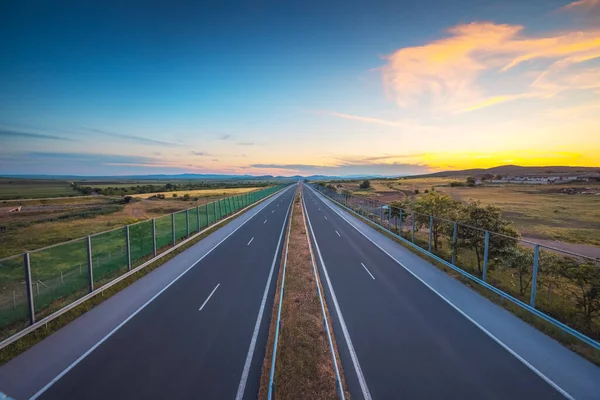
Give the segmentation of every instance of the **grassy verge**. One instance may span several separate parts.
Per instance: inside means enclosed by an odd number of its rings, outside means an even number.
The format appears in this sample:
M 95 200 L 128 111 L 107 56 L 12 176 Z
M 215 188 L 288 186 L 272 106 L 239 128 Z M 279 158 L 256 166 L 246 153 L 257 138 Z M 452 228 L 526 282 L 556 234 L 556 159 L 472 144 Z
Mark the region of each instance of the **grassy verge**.
M 311 262 L 311 255 L 304 225 L 300 196 L 297 192 L 293 206 L 285 288 L 283 298 L 280 329 L 274 380 L 275 384 L 274 399 L 285 399 L 309 398 L 314 399 L 337 399 L 335 371 L 326 333 L 323 323 L 321 307 L 316 290 L 316 283 Z M 267 352 L 263 366 L 259 399 L 267 398 L 273 343 L 277 316 L 278 301 L 274 301 Z M 280 292 L 281 273 L 276 295 Z
M 185 244 L 114 285 L 67 312 L 2 349 L 0 353 L 0 365 L 4 364 L 28 349 L 85 313 L 155 269 L 189 248 L 194 245 L 207 236 L 226 225 L 236 218 L 233 218 L 214 226 Z M 65 306 L 83 295 L 85 291 L 79 293 L 73 293 L 71 296 L 61 299 L 62 306 Z M 248 207 L 247 211 L 253 208 L 262 202 L 260 201 Z M 100 285 L 108 282 L 109 280 L 103 282 L 99 282 Z
M 501 306 L 542 332 L 558 341 L 566 347 L 582 356 L 595 364 L 600 366 L 600 352 L 561 330 L 552 324 L 532 314 L 508 300 L 506 300 L 497 294 L 471 280 L 458 272 L 435 260 L 399 239 L 388 231 L 372 221 L 368 221 L 360 218 L 361 221 L 367 224 L 374 229 L 382 233 L 415 254 L 462 283 L 496 304 Z M 419 245 L 417 237 L 414 244 Z M 422 245 L 419 247 L 423 248 L 426 246 Z

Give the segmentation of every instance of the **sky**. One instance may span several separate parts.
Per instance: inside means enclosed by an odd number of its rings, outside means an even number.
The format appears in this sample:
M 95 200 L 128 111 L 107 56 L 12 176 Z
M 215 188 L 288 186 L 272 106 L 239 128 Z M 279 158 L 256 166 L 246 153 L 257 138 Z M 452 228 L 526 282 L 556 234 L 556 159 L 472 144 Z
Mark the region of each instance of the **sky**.
M 94 1 L 5 1 L 0 2 L 0 174 L 29 174 L 112 175 L 194 173 L 300 175 L 410 175 L 451 169 L 482 168 L 508 164 L 600 166 L 600 0 L 559 1 L 531 0 L 312 1 Z

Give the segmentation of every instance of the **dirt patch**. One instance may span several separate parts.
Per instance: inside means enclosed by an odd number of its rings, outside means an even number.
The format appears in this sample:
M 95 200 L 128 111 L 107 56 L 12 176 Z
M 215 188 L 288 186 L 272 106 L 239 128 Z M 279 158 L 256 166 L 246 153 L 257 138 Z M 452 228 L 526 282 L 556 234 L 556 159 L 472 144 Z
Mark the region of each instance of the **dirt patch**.
M 523 239 L 537 243 L 543 246 L 547 246 L 552 248 L 578 254 L 600 260 L 600 247 L 589 245 L 566 243 L 565 242 L 548 240 L 526 237 L 523 238 Z

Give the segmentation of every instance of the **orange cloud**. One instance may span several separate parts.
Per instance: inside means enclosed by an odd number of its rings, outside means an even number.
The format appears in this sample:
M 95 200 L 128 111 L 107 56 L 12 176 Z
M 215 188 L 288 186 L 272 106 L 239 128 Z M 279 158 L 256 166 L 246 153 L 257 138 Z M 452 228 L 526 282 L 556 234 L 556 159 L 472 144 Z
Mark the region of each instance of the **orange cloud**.
M 354 120 L 367 123 L 371 123 L 389 126 L 394 127 L 402 127 L 406 125 L 401 121 L 394 121 L 368 117 L 358 116 L 353 115 L 334 112 L 326 112 L 328 115 L 341 118 L 346 119 Z
M 600 68 L 589 68 L 584 71 L 580 70 L 584 63 L 600 57 L 600 29 L 564 33 L 540 37 L 527 37 L 522 33 L 524 26 L 497 24 L 490 22 L 475 22 L 470 24 L 456 26 L 448 30 L 449 36 L 421 46 L 403 48 L 386 57 L 388 63 L 382 68 L 383 82 L 388 95 L 392 97 L 400 107 L 427 106 L 436 111 L 451 112 L 473 110 L 516 99 L 536 97 L 550 97 L 560 91 L 571 89 L 596 89 L 600 83 Z M 512 93 L 490 93 L 482 82 L 484 74 L 493 76 L 495 83 L 507 82 L 505 90 L 509 91 L 512 85 Z M 546 63 L 544 69 L 533 82 L 525 70 L 532 67 L 531 61 L 540 61 L 534 65 L 537 71 L 542 63 Z

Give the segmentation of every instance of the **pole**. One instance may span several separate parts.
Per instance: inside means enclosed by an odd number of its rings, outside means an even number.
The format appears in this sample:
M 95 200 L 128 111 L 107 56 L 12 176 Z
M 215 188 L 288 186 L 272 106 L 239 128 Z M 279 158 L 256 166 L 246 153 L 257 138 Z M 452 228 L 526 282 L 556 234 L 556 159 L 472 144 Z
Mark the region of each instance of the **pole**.
M 414 244 L 415 236 L 416 220 L 416 216 L 414 210 L 412 213 L 412 241 Z
M 205 205 L 206 213 L 206 226 L 210 225 L 210 220 L 209 209 L 208 204 Z M 200 225 L 198 222 L 198 231 L 200 231 Z
M 403 209 L 400 208 L 399 211 L 399 216 L 396 220 L 396 227 L 398 231 L 399 236 L 402 236 L 403 218 Z
M 189 237 L 190 232 L 189 221 L 189 209 L 186 209 L 186 237 Z
M 223 216 L 222 212 L 221 199 L 218 200 L 219 208 L 219 218 L 220 220 Z
M 485 231 L 485 240 L 484 257 L 483 272 L 482 279 L 485 283 L 486 280 L 487 274 L 488 261 L 489 249 L 489 231 Z
M 94 288 L 93 273 L 93 266 L 92 249 L 91 236 L 87 236 L 87 249 L 88 263 L 89 285 L 89 289 L 90 293 L 93 292 Z
M 172 216 L 171 220 L 172 224 L 172 245 L 175 246 L 176 242 L 175 225 L 175 213 L 172 213 L 171 216 Z
M 28 309 L 30 325 L 35 323 L 35 312 L 33 294 L 32 282 L 31 275 L 31 270 L 30 255 L 28 252 L 24 254 L 24 262 L 25 276 L 27 292 L 28 304 Z
M 152 231 L 153 249 L 153 257 L 156 257 L 157 253 L 156 234 L 156 222 L 154 218 L 152 220 Z
M 458 223 L 454 222 L 453 230 L 452 249 L 452 264 L 455 265 L 456 263 L 456 254 L 457 234 L 457 224 Z
M 535 308 L 536 301 L 537 279 L 539 267 L 539 263 L 540 245 L 536 244 L 534 248 L 534 256 L 532 276 L 530 303 L 530 307 L 531 306 Z
M 126 244 L 127 264 L 127 268 L 129 272 L 131 269 L 131 255 L 130 236 L 130 227 L 128 224 L 126 227 Z
M 433 216 L 430 216 L 429 237 L 428 250 L 431 254 L 432 248 L 432 244 L 433 226 Z

